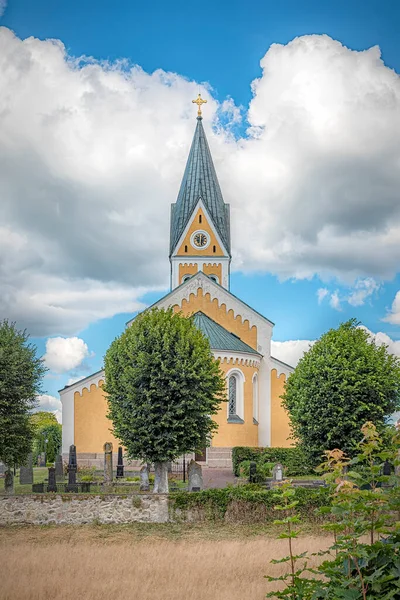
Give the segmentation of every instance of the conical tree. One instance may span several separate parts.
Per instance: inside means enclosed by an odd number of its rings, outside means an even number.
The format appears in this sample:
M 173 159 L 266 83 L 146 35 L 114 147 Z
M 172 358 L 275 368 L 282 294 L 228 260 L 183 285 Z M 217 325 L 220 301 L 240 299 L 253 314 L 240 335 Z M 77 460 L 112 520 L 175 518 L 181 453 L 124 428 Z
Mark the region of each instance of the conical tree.
M 108 394 L 109 416 L 113 424 L 113 434 L 122 442 L 130 458 L 154 463 L 156 470 L 155 492 L 168 492 L 167 463 L 189 452 L 199 450 L 205 443 L 210 444 L 211 437 L 217 426 L 211 417 L 220 409 L 220 401 L 224 400 L 225 380 L 218 363 L 213 357 L 208 341 L 196 327 L 191 319 L 175 313 L 171 309 L 165 310 L 153 309 L 140 314 L 128 329 L 112 343 L 105 357 L 105 390 Z

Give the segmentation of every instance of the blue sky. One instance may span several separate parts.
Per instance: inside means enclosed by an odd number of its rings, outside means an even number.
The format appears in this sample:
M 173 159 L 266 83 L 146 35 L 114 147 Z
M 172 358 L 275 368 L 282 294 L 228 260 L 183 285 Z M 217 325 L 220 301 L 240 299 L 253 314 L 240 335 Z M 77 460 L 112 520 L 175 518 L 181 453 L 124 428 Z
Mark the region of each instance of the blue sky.
M 328 71 L 336 56 L 343 52 L 343 61 L 351 58 L 347 50 L 360 51 L 376 46 L 380 48 L 382 62 L 375 78 L 374 69 L 378 61 L 372 55 L 358 71 L 359 82 L 353 94 L 342 102 L 347 105 L 360 95 L 363 84 L 361 77 L 375 89 L 382 80 L 382 71 L 390 82 L 389 68 L 400 73 L 400 3 L 395 0 L 375 1 L 368 0 L 338 1 L 333 2 L 284 0 L 280 2 L 260 1 L 247 2 L 231 1 L 192 3 L 177 1 L 167 3 L 156 0 L 147 3 L 118 0 L 111 2 L 103 0 L 70 1 L 44 0 L 33 2 L 29 0 L 9 0 L 0 19 L 0 25 L 13 31 L 19 42 L 32 36 L 40 41 L 51 39 L 59 40 L 64 44 L 66 54 L 62 60 L 64 69 L 71 57 L 87 56 L 99 61 L 115 62 L 127 58 L 129 65 L 139 65 L 145 73 L 151 74 L 158 69 L 177 74 L 180 80 L 165 85 L 173 89 L 175 95 L 168 101 L 168 115 L 174 119 L 174 112 L 184 111 L 185 102 L 179 103 L 178 94 L 187 86 L 193 81 L 205 84 L 214 103 L 210 108 L 210 113 L 220 115 L 220 125 L 226 124 L 226 119 L 233 121 L 226 131 L 233 132 L 239 142 L 249 137 L 248 126 L 257 126 L 276 109 L 278 115 L 283 113 L 282 108 L 271 107 L 272 87 L 263 92 L 263 85 L 271 85 L 274 76 L 277 90 L 282 84 L 279 80 L 279 67 L 284 77 L 295 79 L 296 75 L 289 72 L 290 59 L 283 58 L 289 43 L 296 37 L 324 34 L 341 43 L 345 48 L 339 51 L 327 41 L 327 46 L 308 50 L 316 62 L 318 53 L 325 53 L 324 70 Z M 360 178 L 365 180 L 365 173 L 371 173 L 371 180 L 368 184 L 368 206 L 363 204 L 363 190 L 357 188 L 357 175 L 353 180 L 347 179 L 343 184 L 344 190 L 339 191 L 344 198 L 359 194 L 355 209 L 346 213 L 346 200 L 342 201 L 344 207 L 340 215 L 332 217 L 330 208 L 321 208 L 321 202 L 316 202 L 313 213 L 321 212 L 319 223 L 313 234 L 312 220 L 308 215 L 307 208 L 311 203 L 315 190 L 309 182 L 300 182 L 310 194 L 310 203 L 306 202 L 298 220 L 306 222 L 292 227 L 291 234 L 298 235 L 309 244 L 323 232 L 324 213 L 334 228 L 340 220 L 341 235 L 336 238 L 335 244 L 344 244 L 343 231 L 347 232 L 348 239 L 361 235 L 360 230 L 353 222 L 365 218 L 382 204 L 384 213 L 390 203 L 390 208 L 382 224 L 382 231 L 391 233 L 387 248 L 388 257 L 392 256 L 392 263 L 388 259 L 386 267 L 384 258 L 374 260 L 373 249 L 376 245 L 376 255 L 384 254 L 376 234 L 373 216 L 362 230 L 362 236 L 370 228 L 372 232 L 370 244 L 371 256 L 364 261 L 362 256 L 353 257 L 361 252 L 360 248 L 348 249 L 348 260 L 344 251 L 344 257 L 328 264 L 325 251 L 324 258 L 319 259 L 319 246 L 315 245 L 315 262 L 310 259 L 300 267 L 296 262 L 296 253 L 290 255 L 290 266 L 281 267 L 284 253 L 270 260 L 259 258 L 256 250 L 246 251 L 246 244 L 239 235 L 240 227 L 233 227 L 234 235 L 231 246 L 238 248 L 238 259 L 231 280 L 231 289 L 233 293 L 275 322 L 274 339 L 278 341 L 314 340 L 330 327 L 334 327 L 344 320 L 354 316 L 373 332 L 388 335 L 393 343 L 393 351 L 400 353 L 395 341 L 400 340 L 400 321 L 396 316 L 387 321 L 382 320 L 389 314 L 395 314 L 396 308 L 394 304 L 397 293 L 400 289 L 400 275 L 396 274 L 395 262 L 397 249 L 394 249 L 397 224 L 391 232 L 389 225 L 397 216 L 399 201 L 395 191 L 389 193 L 387 202 L 380 190 L 389 188 L 393 183 L 391 170 L 386 161 L 376 172 L 367 167 Z M 127 247 L 123 261 L 118 254 L 107 262 L 108 276 L 103 275 L 104 261 L 96 257 L 97 248 L 101 242 L 96 234 L 92 233 L 87 247 L 80 250 L 78 236 L 74 246 L 76 254 L 70 248 L 58 267 L 56 259 L 66 246 L 60 243 L 56 250 L 51 250 L 54 259 L 48 269 L 48 283 L 38 291 L 30 289 L 24 292 L 25 311 L 2 315 L 16 318 L 17 322 L 30 329 L 31 321 L 23 315 L 35 304 L 41 302 L 47 288 L 50 299 L 46 298 L 46 308 L 37 307 L 44 326 L 38 327 L 33 338 L 40 353 L 45 353 L 47 339 L 57 337 L 71 338 L 76 336 L 87 345 L 87 350 L 81 348 L 81 359 L 78 365 L 67 370 L 60 368 L 52 371 L 46 381 L 46 394 L 57 397 L 57 391 L 70 379 L 86 375 L 101 368 L 103 355 L 109 344 L 123 329 L 132 312 L 123 308 L 130 305 L 127 300 L 116 302 L 115 312 L 111 309 L 88 310 L 86 304 L 88 296 L 82 297 L 82 303 L 90 315 L 68 328 L 64 321 L 59 323 L 55 316 L 47 317 L 46 309 L 50 315 L 49 306 L 61 297 L 64 289 L 82 290 L 89 279 L 94 299 L 103 293 L 105 284 L 118 282 L 118 293 L 121 297 L 137 284 L 144 291 L 135 293 L 133 308 L 151 303 L 164 293 L 168 274 L 167 257 L 168 216 L 169 205 L 178 191 L 179 183 L 195 123 L 194 114 L 175 124 L 172 132 L 166 127 L 165 132 L 159 124 L 160 136 L 157 142 L 160 148 L 167 144 L 174 146 L 174 130 L 179 151 L 171 169 L 171 175 L 163 176 L 168 185 L 165 191 L 165 200 L 154 208 L 154 212 L 163 213 L 157 222 L 157 232 L 161 230 L 161 221 L 165 229 L 165 237 L 160 241 L 154 260 L 161 264 L 159 272 L 156 267 L 149 267 L 150 275 L 138 274 L 133 281 L 124 275 L 113 277 L 112 273 L 129 269 L 129 252 L 135 265 L 148 259 L 144 256 L 135 254 L 135 250 Z M 255 202 L 247 209 L 242 206 L 248 202 L 245 192 L 242 199 L 236 199 L 237 210 L 230 186 L 230 178 L 222 142 L 229 143 L 214 124 L 214 128 L 208 131 L 209 139 L 215 132 L 215 141 L 210 140 L 225 197 L 233 206 L 232 219 L 244 219 L 256 206 Z M 53 190 L 52 201 L 46 204 L 43 212 L 47 217 L 53 210 L 52 202 L 57 194 L 65 194 L 66 205 L 72 207 L 71 198 L 74 194 L 80 194 L 79 186 L 86 174 L 78 173 L 79 166 L 62 176 L 51 157 L 46 159 L 46 178 L 51 174 Z M 292 211 L 288 208 L 277 218 L 272 203 L 262 207 L 262 217 L 267 222 L 273 212 L 277 220 L 276 241 L 272 243 L 265 239 L 270 234 L 268 229 L 259 231 L 259 245 L 267 244 L 270 252 L 279 247 L 287 219 Z M 371 113 L 371 106 L 361 106 L 360 112 L 365 112 L 365 125 L 360 122 L 360 131 L 368 128 L 370 123 L 389 122 L 398 123 L 399 105 L 392 106 L 390 114 L 384 112 L 385 104 L 383 100 Z M 15 225 L 14 233 L 32 241 L 36 248 L 44 248 L 48 240 L 41 226 L 29 228 L 29 224 L 14 223 L 10 210 L 7 216 L 10 227 Z M 389 126 L 387 136 L 380 139 L 370 163 L 375 167 L 378 157 L 391 153 L 392 143 Z M 48 181 L 38 168 L 39 174 L 29 189 L 32 193 L 31 208 L 44 194 L 43 190 Z M 295 58 L 302 53 L 298 44 L 292 47 L 293 61 L 299 77 L 305 72 L 307 57 Z M 73 211 L 77 220 L 86 218 L 80 212 L 80 208 L 87 197 L 90 182 L 85 181 L 85 190 Z M 143 221 L 150 240 L 153 232 L 156 241 L 155 225 L 149 208 Z M 55 56 L 48 81 L 53 81 L 53 90 L 66 84 L 67 79 L 57 83 L 54 64 L 61 59 Z M 49 89 L 34 100 L 36 114 L 40 114 L 42 104 L 47 106 Z M 49 46 L 35 46 L 36 60 L 45 62 L 49 54 Z M 146 102 L 150 104 L 156 115 L 158 108 L 156 87 L 154 92 L 139 110 L 146 111 Z M 261 67 L 260 62 L 273 44 L 281 44 L 274 54 L 269 53 L 270 59 Z M 121 188 L 126 185 L 124 176 L 115 175 L 115 183 L 109 189 Z M 262 79 L 250 112 L 249 107 L 255 94 L 250 85 L 257 78 Z M 357 160 L 366 164 L 366 155 L 357 148 L 352 154 L 352 160 L 357 153 Z M 29 69 L 21 59 L 17 67 L 22 69 L 20 80 L 24 80 Z M 90 269 L 84 272 L 82 265 L 88 252 L 92 255 Z M 324 174 L 327 168 L 327 162 L 317 177 L 321 176 L 318 195 L 324 186 Z M 74 298 L 68 301 L 74 311 L 79 310 L 79 301 Z M 339 160 L 344 150 L 336 152 L 334 158 L 329 158 L 330 165 Z M 108 206 L 118 210 L 111 192 Z M 254 181 L 249 181 L 247 187 L 251 199 Z M 351 78 L 351 66 L 343 62 L 343 72 L 349 68 L 349 82 Z M 140 76 L 136 76 L 135 86 L 150 86 L 150 82 L 136 83 Z M 62 161 L 67 162 L 72 151 L 67 149 Z M 161 184 L 153 194 L 163 195 L 163 188 Z M 51 282 L 56 274 L 61 276 L 51 289 Z M 230 108 L 223 109 L 223 102 L 230 98 Z M 352 54 L 357 60 L 356 65 L 367 58 Z M 354 162 L 349 168 L 353 175 L 358 167 Z M 36 263 L 49 262 L 47 253 L 46 259 L 38 257 Z M 69 183 L 60 191 L 60 179 Z M 25 263 L 21 273 L 34 267 Z M 118 164 L 111 172 L 110 178 L 120 169 Z M 359 302 L 354 295 L 357 290 L 362 292 Z M 238 119 L 233 119 L 232 106 L 237 111 Z M 255 189 L 253 197 L 262 197 L 262 193 Z M 41 146 L 46 143 L 46 137 L 41 133 Z M 341 99 L 351 84 L 345 84 Z M 33 147 L 33 133 L 27 146 Z M 145 180 L 139 189 L 142 194 L 146 184 Z M 36 218 L 34 210 L 30 219 L 32 224 Z M 113 118 L 113 123 L 119 123 L 117 113 Z M 102 280 L 98 291 L 94 282 Z M 56 203 L 62 215 L 63 204 Z M 268 146 L 268 161 L 273 160 Z M 35 161 L 40 154 L 40 150 L 35 150 Z M 64 228 L 75 226 L 68 221 Z M 100 120 L 108 119 L 106 111 Z M 287 122 L 291 118 L 289 113 L 285 113 Z M 289 156 L 286 148 L 281 156 Z M 326 290 L 321 293 L 318 303 L 318 290 Z M 276 66 L 280 60 L 284 60 L 281 67 Z M 291 157 L 293 164 L 297 164 L 296 158 Z M 398 89 L 398 83 L 394 82 L 394 90 Z M 283 142 L 277 142 L 277 147 L 281 148 Z M 85 167 L 87 174 L 90 170 L 90 165 Z M 132 189 L 132 198 L 138 192 Z M 124 122 L 123 129 L 131 126 Z M 107 318 L 101 318 L 101 314 L 108 314 Z M 160 273 L 165 268 L 165 278 Z M 288 357 L 292 356 L 288 345 Z M 247 245 L 252 244 L 250 235 Z M 116 221 L 119 217 L 114 215 L 112 219 Z M 107 288 L 112 299 L 112 290 Z M 397 183 L 393 189 L 399 191 Z M 28 120 L 25 129 L 30 127 Z M 291 172 L 288 166 L 288 179 Z M 343 116 L 344 130 L 346 121 Z M 396 129 L 393 125 L 393 136 Z

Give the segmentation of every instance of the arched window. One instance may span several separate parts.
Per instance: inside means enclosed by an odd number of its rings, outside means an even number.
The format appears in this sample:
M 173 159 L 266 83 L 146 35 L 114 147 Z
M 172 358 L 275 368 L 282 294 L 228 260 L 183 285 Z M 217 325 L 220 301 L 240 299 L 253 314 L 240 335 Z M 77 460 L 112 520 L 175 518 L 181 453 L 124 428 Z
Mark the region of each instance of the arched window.
M 255 374 L 252 381 L 253 385 L 253 422 L 258 425 L 259 413 L 259 408 L 258 403 L 259 405 L 258 394 L 258 376 L 259 375 Z
M 229 378 L 228 388 L 229 398 L 229 405 L 228 412 L 229 416 L 236 416 L 237 396 L 237 379 L 235 375 L 231 375 Z
M 182 278 L 182 283 L 186 281 L 191 278 L 191 275 L 184 275 Z
M 244 423 L 244 385 L 245 379 L 241 369 L 233 368 L 226 374 L 227 386 L 227 419 L 229 423 Z
M 210 273 L 209 278 L 212 280 L 217 283 L 219 283 L 218 277 L 216 275 L 212 274 L 211 275 Z

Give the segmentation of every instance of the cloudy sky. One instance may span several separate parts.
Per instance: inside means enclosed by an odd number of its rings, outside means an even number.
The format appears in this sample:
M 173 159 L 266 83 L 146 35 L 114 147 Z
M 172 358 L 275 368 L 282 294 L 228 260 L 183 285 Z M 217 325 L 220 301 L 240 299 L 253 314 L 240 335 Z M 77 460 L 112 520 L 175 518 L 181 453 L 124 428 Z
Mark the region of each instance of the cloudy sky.
M 400 5 L 390 0 L 325 3 L 285 0 L 278 4 L 267 1 L 189 4 L 183 1 L 142 3 L 87 0 L 83 3 L 20 0 L 0 1 L 0 317 L 10 318 L 29 331 L 49 368 L 41 403 L 48 410 L 60 410 L 57 389 L 100 368 L 105 350 L 132 315 L 168 291 L 168 245 L 170 205 L 176 198 L 195 125 L 195 109 L 191 101 L 200 90 L 208 102 L 203 119 L 226 203 L 231 203 L 233 262 L 232 291 L 275 322 L 273 353 L 292 365 L 320 334 L 350 317 L 356 317 L 393 352 L 400 355 L 400 46 Z

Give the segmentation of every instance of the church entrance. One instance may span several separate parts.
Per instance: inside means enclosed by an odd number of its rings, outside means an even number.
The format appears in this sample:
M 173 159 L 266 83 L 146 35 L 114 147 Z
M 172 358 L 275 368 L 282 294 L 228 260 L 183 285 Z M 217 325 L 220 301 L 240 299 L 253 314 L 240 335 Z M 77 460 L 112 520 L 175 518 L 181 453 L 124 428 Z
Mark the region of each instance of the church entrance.
M 206 453 L 206 446 L 205 446 L 195 452 L 195 461 L 198 462 L 206 462 L 207 458 Z

